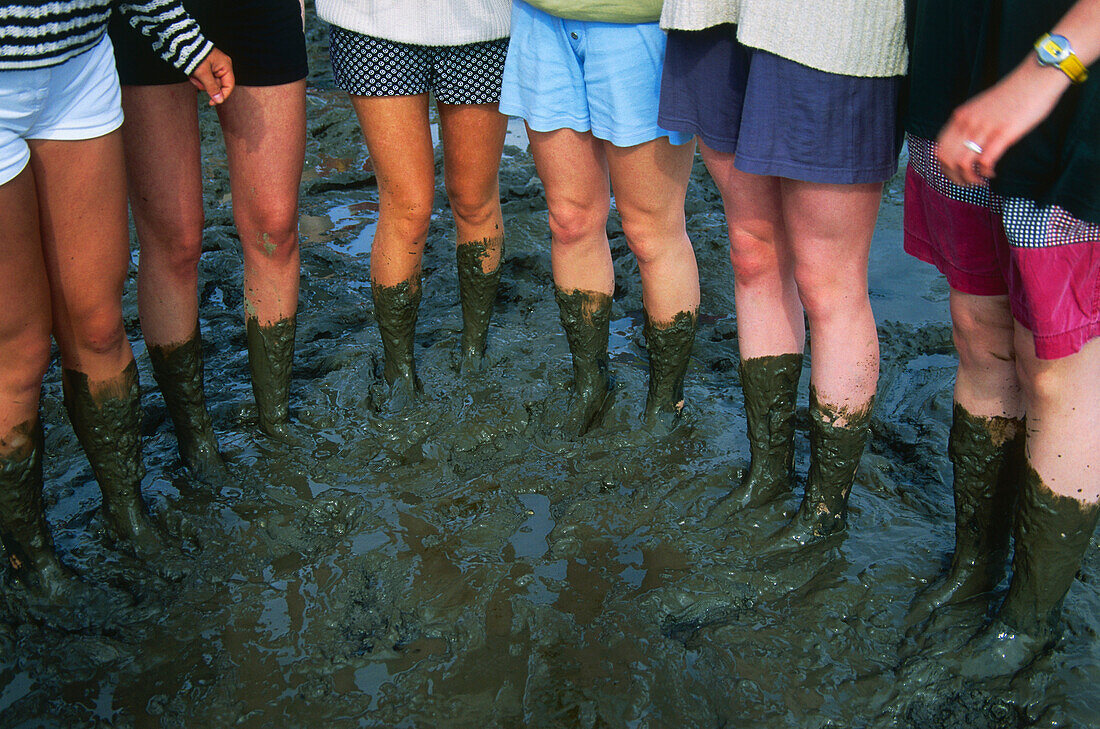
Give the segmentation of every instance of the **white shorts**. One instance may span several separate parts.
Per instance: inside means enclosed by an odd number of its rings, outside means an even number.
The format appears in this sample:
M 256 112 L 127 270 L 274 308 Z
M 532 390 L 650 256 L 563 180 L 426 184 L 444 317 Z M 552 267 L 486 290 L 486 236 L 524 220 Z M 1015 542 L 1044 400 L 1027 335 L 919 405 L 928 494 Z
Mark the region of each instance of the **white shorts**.
M 84 140 L 102 136 L 120 127 L 123 120 L 119 82 L 115 68 L 113 50 L 105 32 L 102 39 L 91 49 L 60 64 L 45 68 L 0 72 L 0 185 L 10 182 L 24 169 L 30 158 L 28 139 L 59 140 Z

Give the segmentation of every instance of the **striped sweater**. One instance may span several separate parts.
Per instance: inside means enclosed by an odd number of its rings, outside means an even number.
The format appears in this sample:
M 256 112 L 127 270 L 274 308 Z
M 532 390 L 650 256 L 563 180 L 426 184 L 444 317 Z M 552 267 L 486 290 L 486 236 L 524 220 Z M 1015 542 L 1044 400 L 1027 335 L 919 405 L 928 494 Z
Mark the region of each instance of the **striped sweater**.
M 190 75 L 214 46 L 202 35 L 199 25 L 184 11 L 180 0 L 4 0 L 0 5 L 0 70 L 20 70 L 41 68 L 59 64 L 93 47 L 105 33 L 112 4 L 116 5 L 133 26 L 149 39 L 153 48 L 164 60 Z

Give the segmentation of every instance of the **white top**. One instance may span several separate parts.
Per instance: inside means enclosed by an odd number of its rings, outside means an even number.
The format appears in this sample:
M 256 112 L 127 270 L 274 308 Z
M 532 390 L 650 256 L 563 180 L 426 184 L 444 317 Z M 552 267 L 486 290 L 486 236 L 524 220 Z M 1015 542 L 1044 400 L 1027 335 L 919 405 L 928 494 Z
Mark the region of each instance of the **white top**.
M 726 22 L 737 22 L 737 38 L 743 45 L 764 50 L 815 69 L 837 74 L 864 77 L 885 77 L 902 75 L 907 71 L 908 53 L 906 44 L 905 0 L 665 0 L 661 23 L 662 27 L 685 30 L 697 30 Z
M 400 43 L 416 45 L 461 45 L 500 39 L 509 36 L 511 0 L 316 0 L 317 13 L 326 22 L 351 31 Z

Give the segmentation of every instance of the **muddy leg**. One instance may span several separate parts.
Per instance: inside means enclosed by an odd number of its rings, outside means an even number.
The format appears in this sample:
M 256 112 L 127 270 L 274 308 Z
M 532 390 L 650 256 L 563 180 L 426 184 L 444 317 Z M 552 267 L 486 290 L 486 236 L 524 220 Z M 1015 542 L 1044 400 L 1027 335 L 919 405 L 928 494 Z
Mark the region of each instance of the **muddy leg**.
M 668 425 L 680 417 L 684 405 L 683 386 L 685 373 L 688 366 L 697 328 L 697 311 L 682 311 L 675 316 L 670 324 L 658 325 L 647 314 L 644 332 L 648 351 L 650 376 L 648 393 L 643 418 L 648 426 L 664 420 Z
M 116 540 L 142 559 L 156 558 L 162 551 L 160 539 L 149 517 L 140 489 L 144 471 L 141 455 L 141 423 L 140 394 L 136 365 L 132 360 L 116 380 L 100 390 L 102 394 L 93 397 L 86 374 L 63 368 L 64 402 L 77 437 L 87 455 L 103 495 L 103 508 L 107 529 Z
M 873 401 L 851 411 L 844 411 L 819 401 L 815 388 L 810 389 L 810 432 L 811 462 L 803 501 L 791 523 L 778 532 L 775 538 L 780 543 L 793 541 L 800 545 L 811 543 L 843 530 L 846 526 L 847 505 L 854 479 L 869 433 Z
M 252 386 L 257 405 L 260 428 L 267 435 L 280 439 L 290 438 L 289 415 L 289 390 L 295 337 L 296 319 L 292 317 L 262 327 L 255 318 L 248 317 L 246 321 L 246 331 Z
M 376 316 L 384 348 L 384 376 L 387 383 L 397 393 L 402 393 L 405 397 L 414 398 L 420 387 L 416 372 L 414 357 L 414 346 L 415 328 L 422 291 L 419 276 L 390 288 L 372 283 L 372 294 Z
M 1024 432 L 1022 419 L 1001 417 L 975 417 L 956 402 L 949 444 L 949 454 L 954 470 L 953 484 L 955 507 L 955 549 L 948 573 L 932 584 L 914 599 L 910 614 L 912 620 L 921 619 L 943 605 L 961 602 L 992 591 L 1004 576 L 1023 463 Z
M 611 307 L 611 295 L 588 291 L 575 291 L 568 294 L 556 288 L 555 294 L 559 307 L 561 322 L 566 334 L 572 358 L 574 374 L 574 397 L 562 429 L 573 435 L 582 435 L 599 423 L 610 400 L 610 391 L 608 348 Z
M 42 496 L 42 431 L 40 421 L 22 423 L 14 429 L 19 438 L 27 438 L 26 445 L 0 459 L 0 538 L 14 576 L 30 590 L 50 601 L 66 593 L 67 584 L 75 580 L 75 574 L 64 565 L 57 556 L 45 517 Z
M 180 344 L 173 346 L 150 345 L 148 349 L 155 378 L 161 390 L 176 433 L 181 459 L 195 478 L 208 484 L 215 484 L 230 477 L 219 451 L 217 440 L 210 417 L 205 404 L 203 382 L 203 366 L 200 331 L 197 321 L 192 336 Z
M 463 316 L 463 329 L 459 370 L 463 373 L 475 373 L 482 368 L 489 324 L 499 285 L 505 243 L 501 238 L 459 244 L 456 249 L 458 279 Z M 499 250 L 496 267 L 489 271 L 484 270 L 485 262 L 489 260 L 493 249 Z
M 973 677 L 1015 674 L 1054 644 L 1059 634 L 1059 619 L 1064 598 L 1073 582 L 1089 545 L 1100 514 L 1100 504 L 1083 502 L 1071 497 L 1054 494 L 1031 466 L 1027 463 L 1015 528 L 1015 547 L 1012 578 L 1006 599 L 992 624 L 966 645 L 963 657 L 963 674 Z
M 794 483 L 794 447 L 796 399 L 804 355 L 791 353 L 742 360 L 739 370 L 745 406 L 750 452 L 750 466 L 739 487 L 717 503 L 708 514 L 708 521 L 719 524 L 740 508 L 760 506 L 788 494 Z

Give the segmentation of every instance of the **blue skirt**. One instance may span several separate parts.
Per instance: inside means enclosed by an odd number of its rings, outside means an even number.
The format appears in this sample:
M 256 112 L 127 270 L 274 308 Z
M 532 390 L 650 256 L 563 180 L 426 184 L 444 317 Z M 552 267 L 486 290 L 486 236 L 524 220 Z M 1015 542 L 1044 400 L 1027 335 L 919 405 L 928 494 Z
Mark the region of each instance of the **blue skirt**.
M 901 137 L 897 114 L 902 77 L 866 78 L 822 72 L 762 50 L 746 47 L 736 40 L 735 26 L 723 25 L 701 31 L 671 31 L 668 37 L 661 89 L 659 124 L 664 128 L 697 135 L 705 145 L 717 151 L 736 154 L 735 167 L 744 172 L 818 183 L 847 184 L 884 182 L 896 172 Z

